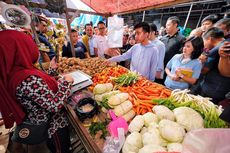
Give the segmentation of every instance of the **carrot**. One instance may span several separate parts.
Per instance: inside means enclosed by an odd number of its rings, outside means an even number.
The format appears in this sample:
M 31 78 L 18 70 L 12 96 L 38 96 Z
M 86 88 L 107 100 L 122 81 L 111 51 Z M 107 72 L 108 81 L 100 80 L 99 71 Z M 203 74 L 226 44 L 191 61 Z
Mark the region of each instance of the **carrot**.
M 152 109 L 153 105 L 148 103 L 140 102 L 140 104 L 145 106 L 150 107 L 151 107 Z
M 143 87 L 145 85 L 147 85 L 145 84 L 149 81 L 147 80 L 146 79 L 143 83 L 142 82 L 140 86 Z
M 137 98 L 145 100 L 151 100 L 151 97 L 139 94 L 136 94 Z
M 138 99 L 135 93 L 133 92 L 130 93 L 131 95 L 132 96 L 136 99 Z
M 145 88 L 145 90 L 151 93 L 158 94 L 160 93 L 160 90 L 157 89 Z
M 132 102 L 133 101 L 133 97 L 129 94 L 128 100 Z
M 138 115 L 140 115 L 140 106 L 138 105 L 136 109 L 137 116 Z
M 152 112 L 152 108 L 148 107 L 147 108 L 148 112 Z
M 149 111 L 145 108 L 143 108 L 141 112 L 141 115 L 143 115 Z

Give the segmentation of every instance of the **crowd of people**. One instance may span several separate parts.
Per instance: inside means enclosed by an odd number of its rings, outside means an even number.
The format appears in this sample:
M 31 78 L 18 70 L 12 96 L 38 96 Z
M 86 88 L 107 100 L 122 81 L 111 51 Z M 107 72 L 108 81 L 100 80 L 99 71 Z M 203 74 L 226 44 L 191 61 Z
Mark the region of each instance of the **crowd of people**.
M 201 27 L 194 29 L 187 38 L 182 35 L 178 28 L 180 21 L 178 17 L 174 16 L 168 18 L 165 27 L 162 26 L 158 32 L 156 24 L 149 24 L 145 22 L 141 22 L 130 28 L 124 27 L 123 46 L 119 48 L 110 48 L 108 44 L 106 23 L 99 21 L 96 28 L 90 23 L 85 25 L 85 30 L 83 35 L 79 35 L 77 29 L 72 29 L 69 33 L 70 39 L 67 36 L 61 47 L 62 57 L 77 57 L 82 59 L 93 57 L 101 57 L 107 59 L 105 63 L 116 62 L 129 69 L 137 72 L 148 79 L 164 85 L 171 89 L 190 89 L 192 94 L 198 94 L 207 97 L 211 97 L 213 102 L 217 104 L 226 99 L 229 103 L 230 95 L 230 61 L 230 18 L 218 19 L 217 15 L 209 15 L 203 19 Z M 49 121 L 48 138 L 47 142 L 49 149 L 53 152 L 61 152 L 68 153 L 70 144 L 65 111 L 63 108 L 64 102 L 68 97 L 73 79 L 67 75 L 57 80 L 54 79 L 44 72 L 36 69 L 33 64 L 37 62 L 51 61 L 51 67 L 48 72 L 54 75 L 57 67 L 55 60 L 57 53 L 46 35 L 47 29 L 47 19 L 41 18 L 35 23 L 39 41 L 48 48 L 48 52 L 39 51 L 31 36 L 12 30 L 4 30 L 0 32 L 0 48 L 1 52 L 0 81 L 1 95 L 3 100 L 1 108 L 6 127 L 12 127 L 15 120 L 19 125 L 25 118 L 30 120 L 34 124 L 40 124 Z M 16 107 L 8 107 L 13 105 Z

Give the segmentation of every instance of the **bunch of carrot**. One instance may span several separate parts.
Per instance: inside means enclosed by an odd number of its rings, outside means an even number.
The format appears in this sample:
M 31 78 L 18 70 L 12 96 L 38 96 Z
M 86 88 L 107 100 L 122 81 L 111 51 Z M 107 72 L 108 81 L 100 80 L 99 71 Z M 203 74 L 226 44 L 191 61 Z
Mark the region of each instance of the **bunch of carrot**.
M 167 98 L 171 95 L 171 91 L 162 85 L 152 82 L 144 78 L 142 78 L 138 80 L 137 83 L 133 84 L 132 86 L 122 87 L 119 88 L 120 91 L 123 92 L 129 93 L 129 100 L 133 103 L 134 107 L 133 108 L 136 113 L 136 114 L 141 115 L 146 113 L 147 112 L 151 112 L 154 105 L 156 105 L 157 104 L 153 102 L 153 99 L 160 99 Z

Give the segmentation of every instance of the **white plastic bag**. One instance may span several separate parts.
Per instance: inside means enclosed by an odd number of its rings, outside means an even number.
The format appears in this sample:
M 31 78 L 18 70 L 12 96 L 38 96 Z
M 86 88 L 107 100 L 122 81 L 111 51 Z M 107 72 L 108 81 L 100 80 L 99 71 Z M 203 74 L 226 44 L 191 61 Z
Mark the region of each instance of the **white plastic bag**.
M 230 153 L 230 144 L 229 146 L 230 138 L 230 129 L 201 129 L 199 130 L 194 130 L 187 133 L 184 140 L 182 144 L 183 145 L 183 149 L 182 153 Z
M 123 43 L 122 41 L 123 39 L 123 33 L 124 29 L 123 27 L 124 23 L 124 19 L 122 18 L 120 18 L 116 15 L 112 16 L 114 17 L 109 17 L 108 20 L 108 42 L 109 48 L 117 48 L 122 47 Z

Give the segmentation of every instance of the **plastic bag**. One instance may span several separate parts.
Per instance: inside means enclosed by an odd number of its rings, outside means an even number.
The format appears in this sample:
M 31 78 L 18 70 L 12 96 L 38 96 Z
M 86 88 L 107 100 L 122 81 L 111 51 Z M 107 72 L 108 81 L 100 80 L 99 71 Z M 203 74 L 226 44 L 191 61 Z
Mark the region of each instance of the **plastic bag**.
M 118 138 L 111 137 L 107 137 L 106 140 L 103 150 L 103 153 L 119 153 L 125 141 L 125 137 L 124 130 L 123 128 L 118 128 Z
M 123 24 L 124 26 L 124 19 L 122 18 L 117 17 L 117 15 L 114 15 L 116 16 L 110 17 L 108 19 L 108 42 L 109 48 L 118 48 L 123 46 L 123 41 L 122 43 L 123 37 L 123 33 L 124 29 Z
M 230 138 L 230 129 L 202 129 L 198 130 L 190 131 L 191 132 L 187 133 L 185 138 L 182 144 L 183 145 L 183 149 L 182 153 L 230 153 L 230 144 L 229 146 Z

